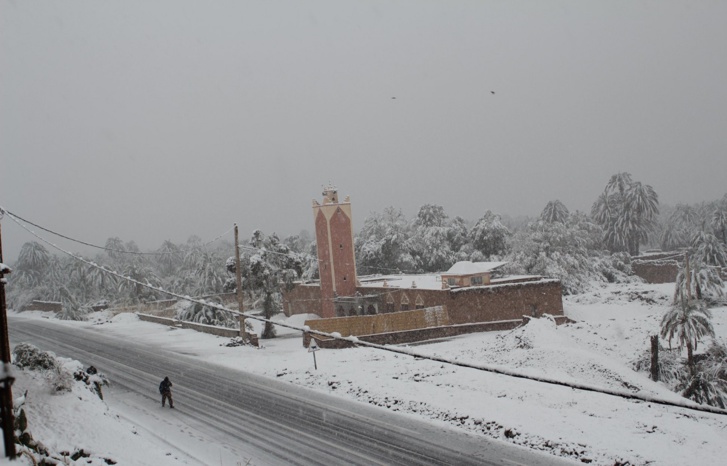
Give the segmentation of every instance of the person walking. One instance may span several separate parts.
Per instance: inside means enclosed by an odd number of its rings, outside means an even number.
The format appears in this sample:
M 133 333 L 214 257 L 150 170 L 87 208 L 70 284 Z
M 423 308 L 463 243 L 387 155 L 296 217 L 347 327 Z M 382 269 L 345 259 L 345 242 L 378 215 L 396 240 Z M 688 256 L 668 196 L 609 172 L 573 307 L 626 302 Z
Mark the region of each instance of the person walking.
M 163 381 L 160 383 L 159 390 L 162 397 L 162 407 L 164 407 L 167 399 L 169 400 L 169 404 L 170 408 L 174 408 L 173 403 L 171 388 L 173 385 L 169 378 L 170 377 L 165 377 Z

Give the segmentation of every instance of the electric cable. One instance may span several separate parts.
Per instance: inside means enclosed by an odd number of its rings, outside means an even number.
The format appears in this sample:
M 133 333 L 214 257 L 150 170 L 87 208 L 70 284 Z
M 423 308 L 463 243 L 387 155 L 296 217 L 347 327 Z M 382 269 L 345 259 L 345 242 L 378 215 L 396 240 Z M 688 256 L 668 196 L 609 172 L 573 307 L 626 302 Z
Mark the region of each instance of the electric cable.
M 547 377 L 534 376 L 497 366 L 474 364 L 422 353 L 406 348 L 378 344 L 365 341 L 354 336 L 344 337 L 337 333 L 329 333 L 311 329 L 307 326 L 300 327 L 245 313 L 225 307 L 216 303 L 198 299 L 165 290 L 147 283 L 141 282 L 82 258 L 50 242 L 28 228 L 18 220 L 15 216 L 4 210 L 14 222 L 43 242 L 71 257 L 119 278 L 156 291 L 184 300 L 210 307 L 239 316 L 295 330 L 325 338 L 349 342 L 355 346 L 364 346 L 399 354 L 411 356 L 417 359 L 424 359 L 461 367 L 474 369 L 487 372 L 575 389 L 614 396 L 622 398 L 722 415 L 727 415 L 727 410 L 705 405 L 701 405 L 687 399 L 683 401 L 672 401 L 637 393 L 633 393 L 574 382 L 567 382 Z
M 7 213 L 9 216 L 14 217 L 26 223 L 42 230 L 70 241 L 94 248 L 116 253 L 140 255 L 159 255 L 174 254 L 174 252 L 140 252 L 109 248 L 92 244 L 84 241 L 75 239 L 44 227 L 23 218 L 5 209 L 0 206 L 0 219 L 3 213 Z M 204 247 L 220 239 L 234 229 L 234 226 L 206 243 L 205 243 L 200 246 Z

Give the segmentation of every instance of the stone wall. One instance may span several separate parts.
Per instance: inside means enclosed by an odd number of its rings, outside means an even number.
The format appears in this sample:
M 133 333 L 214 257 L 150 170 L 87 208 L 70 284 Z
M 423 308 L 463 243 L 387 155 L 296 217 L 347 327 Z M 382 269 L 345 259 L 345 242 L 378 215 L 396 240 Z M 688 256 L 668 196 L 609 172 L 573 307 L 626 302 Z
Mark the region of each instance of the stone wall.
M 44 301 L 34 300 L 30 303 L 25 305 L 20 311 L 33 311 L 56 312 L 62 312 L 62 303 L 58 302 Z
M 141 313 L 137 313 L 140 320 L 169 326 L 177 328 L 189 329 L 200 332 L 230 338 L 240 336 L 240 330 L 228 328 L 195 323 L 192 322 L 180 321 L 176 319 Z M 258 346 L 258 338 L 257 334 L 248 333 L 247 336 L 253 346 Z
M 288 318 L 293 315 L 310 313 L 318 315 L 322 315 L 321 310 L 321 289 L 317 282 L 312 284 L 297 284 L 291 291 L 284 293 L 283 300 L 283 311 Z
M 403 344 L 437 339 L 478 332 L 511 330 L 526 323 L 530 319 L 522 318 L 522 319 L 469 324 L 444 326 L 369 335 L 356 336 L 359 340 L 375 344 L 388 345 Z M 303 338 L 303 347 L 308 347 L 311 338 L 315 338 L 318 346 L 327 349 L 341 349 L 357 346 L 353 342 L 342 340 L 313 336 L 306 332 Z M 558 325 L 569 322 L 565 316 L 555 316 L 555 320 Z
M 654 284 L 665 283 L 674 283 L 678 274 L 679 264 L 676 260 L 657 260 L 653 261 L 635 260 L 631 264 L 632 270 L 635 275 L 640 277 L 648 283 Z
M 180 327 L 180 321 L 172 318 L 162 317 L 148 314 L 140 313 L 136 313 L 140 320 L 155 323 L 169 326 L 174 327 Z
M 304 323 L 311 329 L 327 333 L 339 332 L 342 336 L 354 336 L 403 331 L 447 325 L 450 323 L 447 310 L 442 306 L 432 308 L 375 315 L 343 317 L 309 320 Z
M 240 335 L 240 331 L 237 329 L 222 327 L 215 326 L 197 323 L 185 321 L 180 321 L 181 328 L 186 329 L 191 329 L 200 332 L 225 337 L 232 338 L 236 337 Z
M 452 324 L 460 324 L 520 319 L 524 316 L 539 317 L 544 314 L 563 316 L 562 291 L 560 282 L 556 280 L 542 280 L 537 282 L 531 282 L 517 283 L 453 290 L 450 295 L 450 301 L 446 303 Z
M 440 306 L 446 307 L 452 324 L 458 324 L 519 319 L 524 315 L 537 317 L 543 314 L 563 315 L 561 283 L 557 280 L 542 279 L 534 280 L 495 284 L 494 285 L 440 290 L 408 288 L 376 287 L 360 287 L 359 292 L 364 295 L 379 295 L 378 305 L 379 315 L 386 313 Z M 284 295 L 284 311 L 286 315 L 311 313 L 320 315 L 320 288 L 315 284 L 307 284 L 298 286 Z

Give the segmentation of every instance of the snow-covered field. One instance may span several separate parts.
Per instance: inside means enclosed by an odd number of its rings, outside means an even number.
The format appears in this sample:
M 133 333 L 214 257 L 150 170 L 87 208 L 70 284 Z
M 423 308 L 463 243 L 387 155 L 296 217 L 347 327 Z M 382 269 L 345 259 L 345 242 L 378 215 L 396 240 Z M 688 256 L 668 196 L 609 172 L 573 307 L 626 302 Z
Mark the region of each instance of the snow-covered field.
M 63 322 L 160 344 L 167 348 L 196 354 L 200 359 L 264 375 L 342 397 L 358 400 L 441 424 L 569 458 L 578 464 L 683 465 L 689 464 L 722 465 L 727 457 L 727 416 L 706 413 L 540 383 L 369 348 L 317 351 L 318 370 L 314 369 L 312 356 L 302 345 L 301 333 L 278 326 L 279 339 L 264 340 L 260 349 L 224 346 L 226 339 L 139 321 L 135 315 L 96 313 L 89 322 Z M 548 319 L 539 319 L 513 331 L 473 334 L 413 347 L 419 353 L 489 365 L 496 365 L 526 373 L 674 400 L 683 399 L 663 386 L 632 370 L 632 361 L 649 346 L 649 336 L 658 332 L 658 324 L 670 301 L 674 285 L 628 284 L 603 287 L 589 293 L 563 299 L 566 313 L 575 323 L 557 327 Z M 125 403 L 107 398 L 105 402 L 75 393 L 52 396 L 42 390 L 36 376 L 21 372 L 13 388 L 16 396 L 29 389 L 27 405 L 33 436 L 61 451 L 83 447 L 100 457 L 105 455 L 125 464 L 191 464 L 158 437 L 137 434 L 138 429 L 153 432 L 160 420 L 152 416 L 126 416 Z M 727 306 L 713 309 L 715 331 L 722 342 L 727 341 Z M 48 417 L 77 428 L 64 431 L 41 427 L 39 420 Z M 295 316 L 286 323 L 301 325 L 306 316 Z M 42 318 L 42 313 L 22 313 L 19 318 Z M 136 446 L 132 449 L 120 447 L 128 442 Z

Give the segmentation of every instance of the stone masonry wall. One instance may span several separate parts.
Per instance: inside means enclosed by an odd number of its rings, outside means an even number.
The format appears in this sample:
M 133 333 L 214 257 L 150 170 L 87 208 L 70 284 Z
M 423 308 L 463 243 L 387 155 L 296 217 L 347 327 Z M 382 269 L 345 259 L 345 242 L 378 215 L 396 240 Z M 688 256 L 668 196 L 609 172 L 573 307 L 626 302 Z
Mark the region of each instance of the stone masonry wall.
M 654 284 L 665 283 L 672 283 L 676 282 L 679 266 L 678 262 L 674 260 L 664 261 L 640 261 L 634 260 L 631 265 L 633 273 L 642 278 L 648 283 Z
M 478 332 L 510 330 L 525 324 L 529 319 L 523 319 L 478 323 L 473 324 L 453 325 L 412 330 L 358 336 L 359 340 L 383 345 L 392 344 L 401 344 L 449 337 Z M 329 349 L 341 349 L 355 346 L 355 343 L 344 340 L 330 339 L 313 336 L 309 333 L 304 333 L 303 346 L 308 347 L 311 338 L 315 338 L 319 347 Z M 564 315 L 555 317 L 556 324 L 560 325 L 569 321 Z
M 288 318 L 292 315 L 309 313 L 321 315 L 321 288 L 316 284 L 310 285 L 300 284 L 288 292 L 284 293 L 283 300 L 283 311 Z
M 538 317 L 546 313 L 555 316 L 563 315 L 561 282 L 554 280 L 538 280 L 534 281 L 475 287 L 469 287 L 457 289 L 433 290 L 410 288 L 405 289 L 388 287 L 370 288 L 358 288 L 361 293 L 367 295 L 379 295 L 379 315 L 404 310 L 414 310 L 417 306 L 425 308 L 443 306 L 447 309 L 451 324 L 461 324 L 519 319 L 525 315 Z M 309 313 L 317 313 L 320 288 L 314 285 L 299 285 L 284 297 L 286 315 Z
M 450 295 L 450 300 L 446 303 L 452 324 L 460 324 L 480 322 L 520 319 L 524 316 L 537 317 L 547 314 L 554 316 L 563 316 L 562 291 L 560 282 L 556 280 L 543 280 L 538 282 L 534 282 L 500 285 L 467 289 L 453 290 Z
M 337 332 L 344 336 L 354 336 L 404 331 L 439 326 L 449 325 L 449 318 L 446 309 L 441 306 L 431 308 L 383 314 L 347 317 L 339 317 L 323 319 L 308 320 L 304 323 L 313 330 L 329 333 Z
M 62 312 L 62 303 L 58 302 L 42 301 L 34 300 L 22 308 L 22 311 L 27 311 Z

